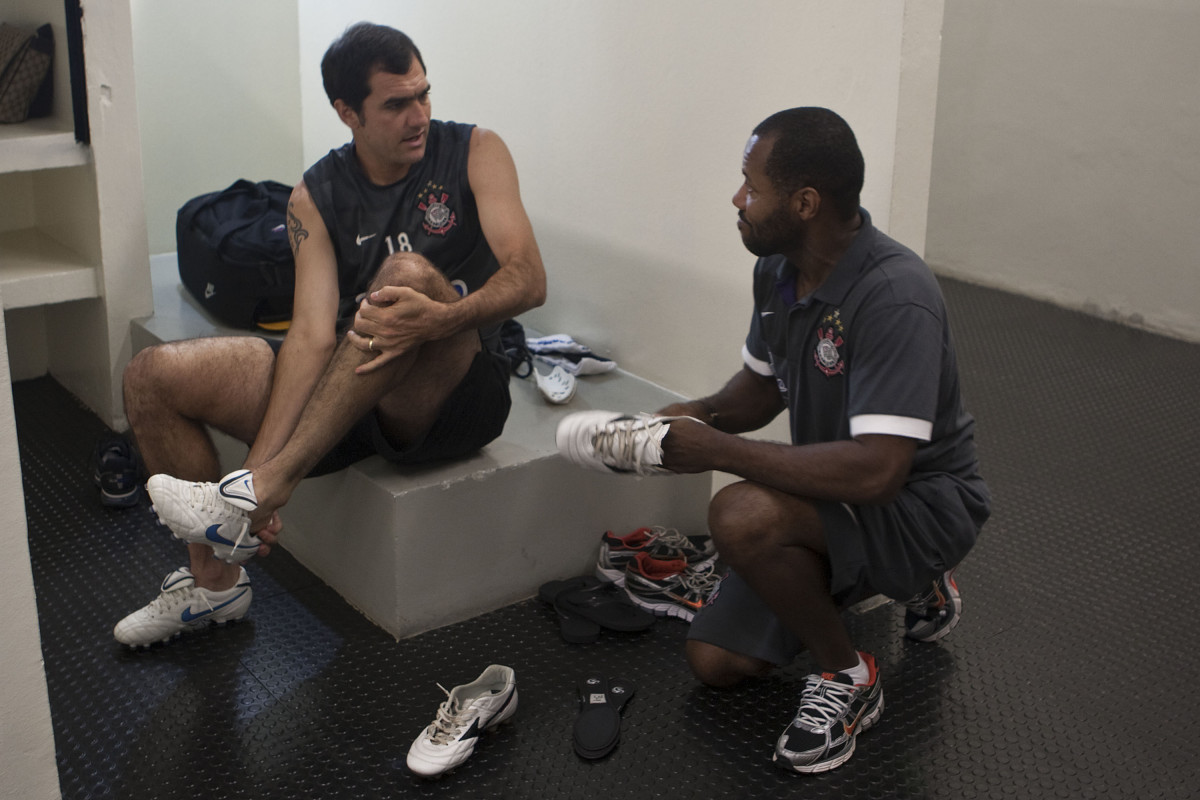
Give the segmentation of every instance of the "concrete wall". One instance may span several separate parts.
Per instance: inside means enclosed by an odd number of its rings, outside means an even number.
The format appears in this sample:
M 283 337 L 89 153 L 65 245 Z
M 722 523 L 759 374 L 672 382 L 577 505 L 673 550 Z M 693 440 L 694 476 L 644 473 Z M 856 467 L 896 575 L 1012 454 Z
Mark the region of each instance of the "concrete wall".
M 1200 232 L 1193 217 L 1200 206 L 1200 104 L 1194 78 L 1200 73 L 1200 4 L 1186 0 L 960 0 L 946 4 L 926 255 L 937 270 L 1194 341 L 1200 341 Z
M 175 251 L 175 213 L 190 197 L 224 188 L 240 178 L 295 183 L 302 171 L 298 62 L 297 6 L 292 0 L 205 0 L 131 0 L 134 50 L 146 210 L 151 254 Z

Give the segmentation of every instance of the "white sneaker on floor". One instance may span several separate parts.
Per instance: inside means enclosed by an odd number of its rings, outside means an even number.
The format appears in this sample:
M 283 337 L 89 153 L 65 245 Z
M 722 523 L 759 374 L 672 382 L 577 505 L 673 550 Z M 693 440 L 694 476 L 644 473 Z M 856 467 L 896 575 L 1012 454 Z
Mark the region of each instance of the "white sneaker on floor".
M 242 618 L 247 613 L 253 594 L 248 576 L 244 568 L 240 569 L 239 581 L 231 588 L 222 592 L 196 587 L 190 568 L 184 567 L 169 574 L 163 582 L 160 595 L 154 601 L 118 622 L 114 629 L 114 636 L 118 642 L 131 647 L 148 647 L 157 642 L 165 642 L 185 632 L 202 628 L 212 624 L 222 625 Z
M 193 483 L 162 474 L 152 475 L 147 483 L 147 489 L 160 522 L 169 527 L 175 537 L 186 542 L 211 546 L 217 558 L 228 563 L 241 563 L 257 553 L 262 541 L 249 533 L 249 512 L 257 507 L 251 471 L 238 469 L 215 483 Z
M 556 430 L 556 445 L 563 456 L 576 465 L 607 472 L 628 473 L 640 475 L 674 474 L 662 466 L 662 442 L 668 432 L 670 423 L 682 419 L 695 419 L 690 417 L 660 417 L 647 414 L 626 414 L 608 411 L 585 411 L 571 414 L 562 419 Z
M 473 752 L 480 734 L 508 719 L 515 712 L 518 702 L 514 670 L 503 665 L 491 665 L 474 682 L 456 687 L 447 693 L 447 699 L 439 706 L 436 719 L 413 742 L 407 756 L 407 765 L 414 773 L 428 777 L 439 775 L 459 765 L 468 759 Z

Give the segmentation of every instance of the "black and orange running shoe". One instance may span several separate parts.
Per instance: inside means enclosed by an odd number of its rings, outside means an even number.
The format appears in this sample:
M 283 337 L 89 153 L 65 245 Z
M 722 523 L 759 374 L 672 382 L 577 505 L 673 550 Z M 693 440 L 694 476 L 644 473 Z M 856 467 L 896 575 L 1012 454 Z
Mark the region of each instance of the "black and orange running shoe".
M 711 564 L 698 569 L 690 567 L 685 558 L 657 559 L 645 552 L 641 552 L 626 566 L 625 579 L 625 589 L 633 603 L 659 617 L 673 617 L 691 621 L 719 581 L 719 577 Z

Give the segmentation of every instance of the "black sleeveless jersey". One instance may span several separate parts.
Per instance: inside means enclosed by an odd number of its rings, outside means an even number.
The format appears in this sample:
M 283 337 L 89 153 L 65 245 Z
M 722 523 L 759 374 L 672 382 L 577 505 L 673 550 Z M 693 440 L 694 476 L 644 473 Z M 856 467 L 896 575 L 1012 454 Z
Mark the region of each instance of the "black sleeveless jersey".
M 430 260 L 463 296 L 478 289 L 500 268 L 482 232 L 475 201 L 468 179 L 468 151 L 473 125 L 433 120 L 430 124 L 425 155 L 399 182 L 384 186 L 374 185 L 364 174 L 356 158 L 353 142 L 331 151 L 304 173 L 304 182 L 328 230 L 337 260 L 339 292 L 343 302 L 341 312 L 347 311 L 347 302 L 362 294 L 388 254 L 401 251 L 416 251 Z M 490 328 L 484 338 L 494 338 Z

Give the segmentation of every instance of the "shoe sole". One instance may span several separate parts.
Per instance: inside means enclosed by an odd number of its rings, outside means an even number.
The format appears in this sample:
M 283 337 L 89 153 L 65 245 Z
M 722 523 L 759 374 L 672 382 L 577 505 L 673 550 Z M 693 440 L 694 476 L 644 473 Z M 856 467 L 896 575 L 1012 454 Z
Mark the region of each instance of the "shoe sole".
M 145 643 L 128 644 L 121 642 L 123 646 L 131 650 L 148 650 L 152 648 L 165 645 L 188 634 L 200 632 L 214 627 L 221 628 L 238 623 L 243 620 L 248 612 L 248 608 L 242 615 L 222 620 L 207 620 L 204 624 L 176 632 L 166 637 Z
M 664 617 L 677 618 L 689 622 L 693 621 L 696 611 L 681 606 L 669 601 L 653 601 L 640 597 L 629 591 L 626 586 L 629 598 L 636 605 L 648 611 L 657 617 Z
M 100 500 L 101 504 L 107 507 L 127 508 L 137 504 L 140 498 L 140 486 L 128 492 L 120 495 L 102 491 Z

